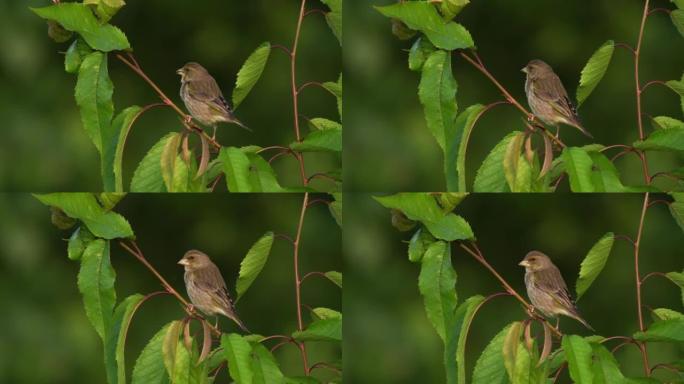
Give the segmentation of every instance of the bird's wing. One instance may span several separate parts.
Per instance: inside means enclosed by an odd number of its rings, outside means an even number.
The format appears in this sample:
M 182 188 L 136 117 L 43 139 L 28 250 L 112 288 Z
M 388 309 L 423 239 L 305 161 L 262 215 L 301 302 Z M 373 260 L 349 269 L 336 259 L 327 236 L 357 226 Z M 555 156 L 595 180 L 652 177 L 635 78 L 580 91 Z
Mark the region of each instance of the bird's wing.
M 224 280 L 221 275 L 219 269 L 213 264 L 209 266 L 195 271 L 197 275 L 195 280 L 197 287 L 213 294 L 212 297 L 216 298 L 219 302 L 217 304 L 232 310 L 233 306 Z
M 541 99 L 550 103 L 558 113 L 573 119 L 576 115 L 576 109 L 573 103 L 569 97 L 559 77 L 555 73 L 551 73 L 546 76 L 538 80 L 541 86 L 535 87 L 535 94 Z
M 543 291 L 551 294 L 558 300 L 560 305 L 567 309 L 572 310 L 574 309 L 574 302 L 569 293 L 566 285 L 559 270 L 554 266 L 550 266 L 549 268 L 535 272 L 535 279 L 534 283 L 537 288 Z
M 216 82 L 212 77 L 208 79 L 191 81 L 186 84 L 189 92 L 196 100 L 204 102 L 207 105 L 219 112 L 226 113 L 232 116 L 232 108 L 229 102 L 226 100 Z

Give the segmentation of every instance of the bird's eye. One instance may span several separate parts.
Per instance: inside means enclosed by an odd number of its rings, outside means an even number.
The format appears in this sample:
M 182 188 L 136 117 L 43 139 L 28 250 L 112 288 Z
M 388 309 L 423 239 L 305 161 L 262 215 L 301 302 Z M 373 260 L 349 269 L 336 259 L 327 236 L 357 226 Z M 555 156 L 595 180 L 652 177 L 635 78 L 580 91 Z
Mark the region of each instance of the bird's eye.
M 190 260 L 193 260 L 194 258 L 194 256 L 188 256 L 189 261 Z

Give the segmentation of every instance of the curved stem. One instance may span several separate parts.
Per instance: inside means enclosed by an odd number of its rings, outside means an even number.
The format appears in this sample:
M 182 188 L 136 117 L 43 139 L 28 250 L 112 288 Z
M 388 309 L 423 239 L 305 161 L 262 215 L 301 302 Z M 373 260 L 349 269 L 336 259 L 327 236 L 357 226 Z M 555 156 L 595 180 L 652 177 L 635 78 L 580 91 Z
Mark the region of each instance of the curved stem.
M 327 279 L 327 278 L 324 273 L 316 271 L 312 272 L 310 272 L 304 275 L 300 281 L 300 286 L 308 277 L 313 276 L 320 276 Z
M 639 71 L 640 57 L 643 38 L 644 30 L 649 8 L 649 0 L 645 0 L 637 44 L 634 54 L 634 71 L 635 89 L 637 112 L 637 118 L 639 137 L 640 141 L 645 139 L 642 117 L 641 94 L 644 91 L 640 88 Z M 642 164 L 644 180 L 648 186 L 651 182 L 650 175 L 648 169 L 648 162 L 645 154 L 641 153 L 640 156 Z
M 323 199 L 312 199 L 308 204 L 308 206 L 311 206 L 317 204 L 323 204 L 328 205 L 332 202 L 331 201 Z
M 313 81 L 311 82 L 307 82 L 302 85 L 298 88 L 297 89 L 297 94 L 301 93 L 301 91 L 308 87 L 315 86 L 325 89 L 325 88 L 322 83 Z
M 627 50 L 633 55 L 635 54 L 635 50 L 631 45 L 624 43 L 615 43 L 615 46 L 623 48 Z
M 477 305 L 473 311 L 472 315 L 470 319 L 471 323 L 475 317 L 478 311 L 487 303 L 493 299 L 497 297 L 504 296 L 511 296 L 511 293 L 507 292 L 496 292 L 498 293 L 491 294 L 488 296 L 481 302 Z M 470 328 L 469 324 L 466 328 L 466 333 L 464 336 L 463 341 L 464 349 L 467 342 L 468 332 Z
M 664 86 L 669 88 L 664 81 L 658 80 L 653 80 L 648 82 L 640 89 L 640 93 L 643 93 L 649 86 L 657 84 Z
M 669 279 L 664 273 L 660 272 L 653 272 L 646 274 L 641 280 L 641 284 L 643 285 L 648 278 L 655 276 L 659 276 L 664 278 Z
M 314 179 L 317 178 L 323 178 L 331 181 L 337 183 L 338 179 L 337 181 L 335 178 L 328 175 L 326 173 L 318 172 L 319 173 L 315 173 L 308 177 L 308 182 L 310 182 Z

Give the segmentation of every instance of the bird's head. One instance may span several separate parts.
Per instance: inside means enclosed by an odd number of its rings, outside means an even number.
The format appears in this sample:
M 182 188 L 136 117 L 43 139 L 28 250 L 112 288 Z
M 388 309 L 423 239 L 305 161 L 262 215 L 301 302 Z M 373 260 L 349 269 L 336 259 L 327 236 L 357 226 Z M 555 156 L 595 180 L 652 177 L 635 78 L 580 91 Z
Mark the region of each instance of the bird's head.
M 537 271 L 545 268 L 552 264 L 552 263 L 548 256 L 538 251 L 530 251 L 518 265 L 525 267 L 526 271 Z
M 187 79 L 191 79 L 208 74 L 207 70 L 199 64 L 195 62 L 189 62 L 175 72 L 181 76 L 181 81 L 186 81 Z
M 183 265 L 186 271 L 190 271 L 203 268 L 211 264 L 211 261 L 207 255 L 200 251 L 196 250 L 191 250 L 186 252 L 182 259 L 178 261 L 178 264 Z
M 520 70 L 525 73 L 530 77 L 537 77 L 542 74 L 553 71 L 551 67 L 548 64 L 541 60 L 536 59 L 530 61 L 525 67 Z

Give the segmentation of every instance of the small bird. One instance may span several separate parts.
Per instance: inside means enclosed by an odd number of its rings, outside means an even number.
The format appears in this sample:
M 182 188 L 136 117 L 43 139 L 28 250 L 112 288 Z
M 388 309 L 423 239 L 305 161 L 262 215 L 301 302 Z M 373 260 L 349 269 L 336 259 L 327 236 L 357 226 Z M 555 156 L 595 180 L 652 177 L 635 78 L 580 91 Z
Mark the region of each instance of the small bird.
M 232 320 L 245 332 L 250 333 L 250 332 L 236 314 L 235 309 L 231 300 L 224 280 L 218 268 L 210 259 L 207 255 L 200 251 L 196 250 L 189 250 L 178 263 L 184 266 L 185 272 L 184 277 L 187 293 L 193 305 L 205 314 L 209 316 L 221 314 Z
M 192 117 L 204 125 L 213 127 L 215 136 L 217 124 L 223 122 L 236 124 L 245 129 L 252 131 L 235 117 L 230 104 L 223 95 L 216 81 L 203 66 L 194 62 L 189 62 L 175 72 L 181 76 L 181 81 L 180 96 Z
M 573 318 L 581 323 L 590 330 L 595 331 L 580 315 L 573 300 L 568 292 L 567 287 L 559 270 L 552 262 L 548 256 L 538 251 L 530 251 L 518 265 L 525 267 L 525 275 L 524 279 L 529 299 L 535 307 L 541 311 L 544 316 L 549 317 L 556 317 L 559 315 L 563 315 Z
M 556 126 L 560 123 L 566 124 L 574 127 L 578 129 L 584 134 L 591 138 L 594 138 L 582 125 L 578 116 L 576 108 L 570 99 L 560 79 L 548 64 L 540 60 L 531 60 L 522 70 L 526 75 L 525 90 L 527 97 L 529 106 L 536 117 L 546 124 Z

